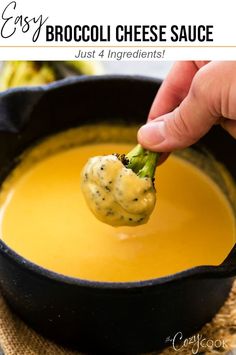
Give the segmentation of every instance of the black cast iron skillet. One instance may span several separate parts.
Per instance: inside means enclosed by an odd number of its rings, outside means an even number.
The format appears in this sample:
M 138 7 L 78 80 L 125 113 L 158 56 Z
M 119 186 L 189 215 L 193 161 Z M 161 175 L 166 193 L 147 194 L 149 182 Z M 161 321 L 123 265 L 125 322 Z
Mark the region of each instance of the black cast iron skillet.
M 118 283 L 93 282 L 64 276 L 42 268 L 26 260 L 8 247 L 4 242 L 0 240 L 0 283 L 2 292 L 9 305 L 25 321 L 43 334 L 60 342 L 75 346 L 82 351 L 98 353 L 135 353 L 151 351 L 162 348 L 167 337 L 182 331 L 184 338 L 196 331 L 214 316 L 225 300 L 230 290 L 236 270 L 236 246 L 221 266 L 200 266 L 169 276 L 142 282 Z M 43 87 L 14 89 L 0 95 L 0 182 L 4 179 L 15 163 L 15 158 L 27 147 L 44 136 L 75 126 L 107 120 L 111 123 L 121 119 L 128 125 L 132 122 L 143 123 L 146 119 L 152 101 L 160 85 L 160 81 L 141 77 L 112 76 L 82 77 L 62 81 Z M 215 127 L 201 142 L 222 162 L 236 179 L 235 141 L 220 128 Z

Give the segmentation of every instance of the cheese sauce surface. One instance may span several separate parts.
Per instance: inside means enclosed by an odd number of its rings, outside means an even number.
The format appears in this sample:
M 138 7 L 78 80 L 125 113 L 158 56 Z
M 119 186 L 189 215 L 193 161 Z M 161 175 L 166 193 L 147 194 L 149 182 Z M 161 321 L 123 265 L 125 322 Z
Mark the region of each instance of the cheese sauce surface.
M 108 281 L 133 281 L 150 279 L 174 273 L 198 265 L 218 265 L 224 260 L 235 242 L 235 219 L 230 206 L 224 195 L 215 183 L 205 174 L 193 165 L 178 157 L 172 156 L 161 166 L 157 169 L 155 180 L 157 195 L 157 203 L 148 223 L 135 227 L 113 227 L 99 221 L 91 212 L 87 206 L 80 188 L 80 177 L 82 168 L 90 157 L 116 152 L 123 153 L 129 152 L 133 145 L 117 143 L 97 143 L 60 151 L 33 163 L 26 169 L 17 168 L 13 174 L 14 178 L 7 181 L 0 195 L 0 233 L 3 240 L 18 253 L 31 261 L 51 270 L 67 275 L 89 280 Z

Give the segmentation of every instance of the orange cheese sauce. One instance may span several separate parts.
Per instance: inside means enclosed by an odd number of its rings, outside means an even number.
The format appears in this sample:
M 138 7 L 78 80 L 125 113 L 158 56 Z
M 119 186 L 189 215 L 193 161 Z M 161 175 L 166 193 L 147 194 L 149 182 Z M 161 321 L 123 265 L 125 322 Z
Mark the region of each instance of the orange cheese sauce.
M 88 158 L 113 152 L 126 153 L 131 149 L 132 145 L 117 143 L 103 143 L 90 145 L 80 146 L 57 152 L 32 164 L 28 168 L 21 171 L 20 167 L 16 170 L 14 179 L 3 188 L 4 195 L 0 207 L 0 234 L 3 240 L 18 253 L 33 262 L 46 268 L 62 274 L 89 280 L 108 281 L 118 282 L 144 280 L 167 275 L 198 265 L 218 265 L 224 260 L 235 242 L 235 219 L 228 201 L 217 185 L 204 173 L 191 164 L 176 156 L 171 156 L 168 161 L 157 169 L 156 176 L 157 204 L 148 223 L 137 227 L 113 227 L 105 224 L 96 219 L 87 206 L 80 188 L 80 177 L 81 171 Z

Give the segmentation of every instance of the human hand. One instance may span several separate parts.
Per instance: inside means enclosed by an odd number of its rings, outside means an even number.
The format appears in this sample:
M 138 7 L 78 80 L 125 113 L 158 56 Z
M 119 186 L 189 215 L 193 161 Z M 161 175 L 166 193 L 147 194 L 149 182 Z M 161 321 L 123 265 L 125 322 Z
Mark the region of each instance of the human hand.
M 213 125 L 219 123 L 236 139 L 236 61 L 228 62 L 185 61 L 175 63 L 157 94 L 150 111 L 147 124 L 141 127 L 138 133 L 138 140 L 141 145 L 150 150 L 162 152 L 169 152 L 173 150 L 187 147 L 199 140 L 204 135 L 208 132 Z

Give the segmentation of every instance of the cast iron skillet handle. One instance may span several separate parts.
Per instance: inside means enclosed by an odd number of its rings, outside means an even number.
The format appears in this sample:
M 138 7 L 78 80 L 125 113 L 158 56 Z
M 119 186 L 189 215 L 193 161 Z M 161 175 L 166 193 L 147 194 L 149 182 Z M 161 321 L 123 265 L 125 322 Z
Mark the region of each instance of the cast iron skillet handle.
M 225 277 L 231 277 L 236 276 L 236 243 L 227 257 L 221 265 L 220 267 L 219 265 L 219 275 L 221 275 Z
M 34 109 L 39 103 L 45 93 L 68 86 L 72 86 L 85 77 L 81 75 L 77 76 L 70 77 L 55 81 L 51 83 L 39 86 L 33 86 L 12 88 L 0 93 L 0 132 L 5 132 L 18 133 L 21 129 L 29 120 Z
M 206 277 L 214 278 L 218 279 L 223 278 L 228 278 L 235 277 L 236 275 L 236 244 L 235 244 L 232 249 L 228 256 L 226 258 L 221 264 L 217 266 L 209 265 L 201 266 L 190 269 L 190 271 L 192 270 L 193 272 L 192 277 L 196 277 L 197 278 L 205 276 Z
M 39 87 L 21 88 L 22 89 L 16 88 L 10 89 L 0 93 L 0 131 L 5 131 L 15 133 L 19 131 L 27 122 L 35 106 L 41 99 L 45 91 L 45 87 L 41 86 L 37 86 Z

